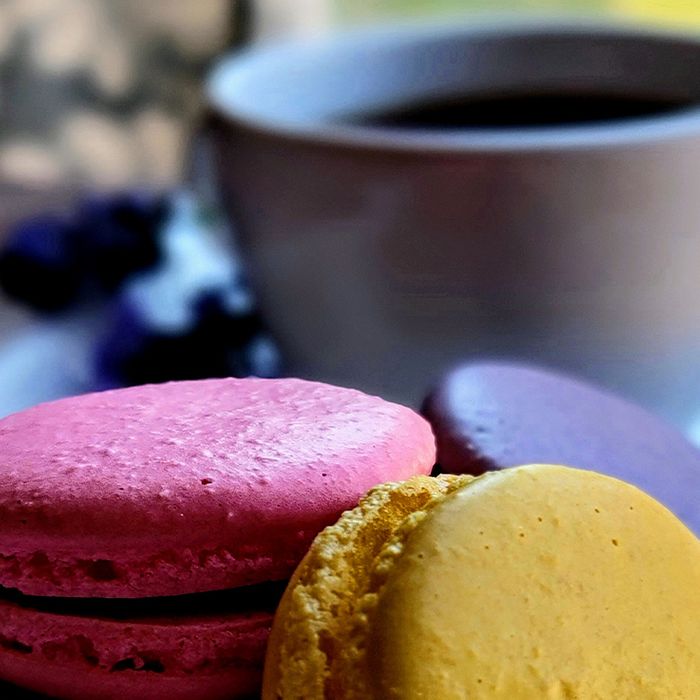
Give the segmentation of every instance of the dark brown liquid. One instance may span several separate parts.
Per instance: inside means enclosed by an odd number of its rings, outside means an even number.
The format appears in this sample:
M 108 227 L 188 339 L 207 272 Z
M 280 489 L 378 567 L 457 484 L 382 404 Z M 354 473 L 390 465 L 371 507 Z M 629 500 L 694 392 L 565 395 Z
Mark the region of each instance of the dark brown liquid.
M 476 95 L 440 101 L 410 104 L 394 110 L 362 115 L 350 120 L 354 124 L 376 127 L 423 129 L 502 129 L 548 127 L 608 122 L 657 116 L 694 106 L 693 101 L 668 97 L 589 92 L 556 93 L 492 94 Z

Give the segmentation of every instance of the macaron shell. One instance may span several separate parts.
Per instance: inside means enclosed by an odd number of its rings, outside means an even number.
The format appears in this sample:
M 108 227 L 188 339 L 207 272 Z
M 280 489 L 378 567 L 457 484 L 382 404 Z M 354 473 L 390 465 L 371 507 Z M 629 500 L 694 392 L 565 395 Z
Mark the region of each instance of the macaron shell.
M 349 697 L 348 692 L 362 679 L 356 674 L 346 674 L 337 670 L 342 665 L 351 665 L 357 654 L 349 638 L 358 604 L 371 588 L 375 560 L 386 544 L 407 519 L 413 521 L 447 493 L 470 482 L 473 477 L 444 475 L 437 478 L 418 476 L 404 482 L 383 484 L 371 490 L 354 509 L 343 514 L 337 522 L 319 534 L 291 579 L 277 610 L 267 650 L 262 697 L 266 700 L 281 698 L 317 699 Z
M 128 675 L 108 674 L 102 671 L 88 670 L 69 663 L 44 663 L 38 664 L 26 659 L 7 658 L 0 651 L 0 674 L 18 685 L 16 693 L 14 688 L 0 686 L 0 692 L 8 692 L 1 696 L 6 700 L 43 700 L 57 698 L 64 700 L 180 700 L 253 700 L 260 682 L 260 669 L 233 668 L 221 673 L 204 677 L 168 676 L 146 673 Z M 19 684 L 23 684 L 28 690 L 20 689 Z
M 429 472 L 434 462 L 434 439 L 427 423 L 411 410 L 356 391 L 301 380 L 225 379 L 138 387 L 83 396 L 42 405 L 0 420 L 0 584 L 37 595 L 127 597 L 179 594 L 287 578 L 318 531 L 356 503 L 361 495 L 374 484 Z
M 265 667 L 263 700 L 372 700 L 424 698 L 475 698 L 608 700 L 612 698 L 695 699 L 700 667 L 700 542 L 665 508 L 634 487 L 599 474 L 555 466 L 531 465 L 478 477 L 443 475 L 434 479 L 422 477 L 374 488 L 360 504 L 319 535 L 292 578 L 275 616 Z
M 225 698 L 242 697 L 258 689 L 261 681 L 263 655 L 272 620 L 271 611 L 186 617 L 119 620 L 50 613 L 0 601 L 0 677 L 26 688 L 69 700 L 89 698 Z
M 435 431 L 440 468 L 443 472 L 480 474 L 485 471 L 532 463 L 555 463 L 602 472 L 636 485 L 667 506 L 700 536 L 700 452 L 676 429 L 639 407 L 601 389 L 554 372 L 526 366 L 503 363 L 475 363 L 462 366 L 448 374 L 426 400 L 422 411 Z
M 700 542 L 670 512 L 636 488 L 596 473 L 549 466 L 532 466 L 488 474 L 443 498 L 402 540 L 389 545 L 377 565 L 380 575 L 371 604 L 363 609 L 367 619 L 365 674 L 370 691 L 367 698 L 533 698 L 677 698 L 695 700 L 700 676 Z

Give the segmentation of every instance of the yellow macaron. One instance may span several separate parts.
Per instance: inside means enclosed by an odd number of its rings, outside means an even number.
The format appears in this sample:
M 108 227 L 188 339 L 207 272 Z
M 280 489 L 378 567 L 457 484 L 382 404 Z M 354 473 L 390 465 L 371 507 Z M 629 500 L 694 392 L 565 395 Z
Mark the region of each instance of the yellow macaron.
M 266 661 L 263 699 L 349 699 L 476 698 L 609 700 L 613 698 L 697 700 L 700 694 L 700 542 L 673 514 L 639 489 L 605 475 L 558 466 L 531 465 L 478 476 L 421 477 L 373 489 L 357 507 L 319 535 L 292 579 L 276 615 Z

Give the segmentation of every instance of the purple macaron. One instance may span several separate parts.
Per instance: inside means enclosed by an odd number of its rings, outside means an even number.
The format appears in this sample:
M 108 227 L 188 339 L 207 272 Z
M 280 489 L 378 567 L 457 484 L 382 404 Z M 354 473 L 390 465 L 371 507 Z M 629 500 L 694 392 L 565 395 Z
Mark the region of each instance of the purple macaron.
M 613 394 L 562 374 L 523 365 L 489 362 L 465 364 L 448 373 L 431 392 L 423 404 L 422 413 L 431 423 L 436 436 L 439 466 L 443 472 L 480 474 L 485 471 L 531 463 L 553 463 L 593 470 L 619 478 L 641 488 L 667 506 L 695 532 L 700 534 L 700 452 L 680 432 L 645 410 Z

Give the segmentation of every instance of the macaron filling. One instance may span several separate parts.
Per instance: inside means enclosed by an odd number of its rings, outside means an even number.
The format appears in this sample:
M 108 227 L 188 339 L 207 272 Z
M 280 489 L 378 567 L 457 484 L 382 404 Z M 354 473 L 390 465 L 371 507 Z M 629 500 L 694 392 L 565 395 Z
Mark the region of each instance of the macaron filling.
M 0 601 L 47 613 L 95 617 L 123 620 L 164 616 L 226 615 L 254 610 L 274 611 L 285 589 L 287 581 L 276 581 L 223 590 L 181 595 L 138 598 L 55 597 L 26 595 L 17 590 L 0 586 Z

